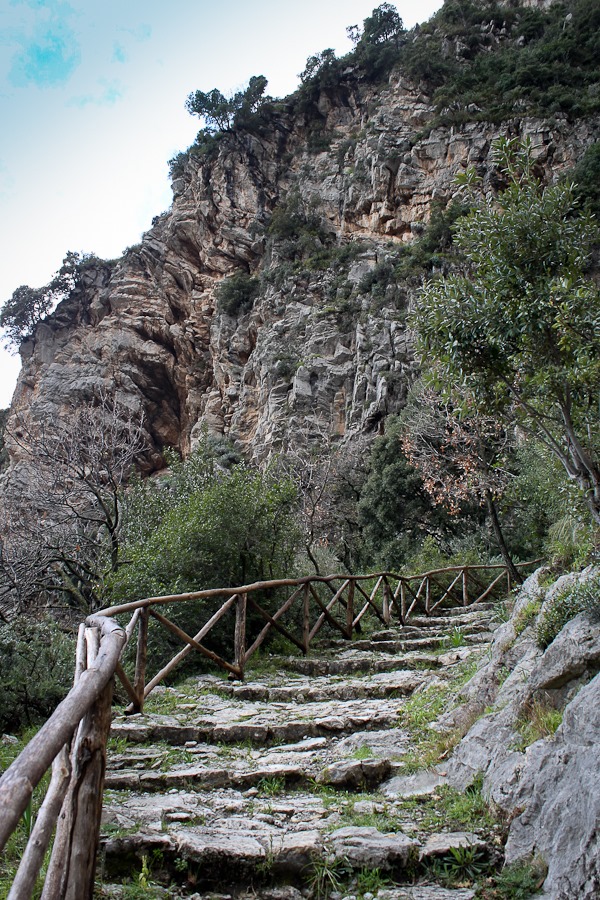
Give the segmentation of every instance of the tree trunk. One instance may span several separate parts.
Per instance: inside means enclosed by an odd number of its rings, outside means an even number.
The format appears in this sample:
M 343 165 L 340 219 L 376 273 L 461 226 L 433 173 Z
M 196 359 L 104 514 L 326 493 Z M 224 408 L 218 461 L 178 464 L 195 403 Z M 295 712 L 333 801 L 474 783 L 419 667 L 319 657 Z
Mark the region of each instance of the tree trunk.
M 523 580 L 513 561 L 505 541 L 491 491 L 486 490 L 485 494 L 486 506 L 498 546 L 504 562 L 512 580 L 517 584 L 521 584 Z

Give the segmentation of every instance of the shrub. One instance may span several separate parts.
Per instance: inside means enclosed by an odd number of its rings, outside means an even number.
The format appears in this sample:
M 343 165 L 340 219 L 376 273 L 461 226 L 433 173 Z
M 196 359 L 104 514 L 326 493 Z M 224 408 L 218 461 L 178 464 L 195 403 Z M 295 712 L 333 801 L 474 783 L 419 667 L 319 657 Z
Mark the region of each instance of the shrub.
M 217 308 L 222 312 L 231 316 L 237 316 L 246 312 L 250 309 L 259 292 L 260 284 L 258 279 L 244 272 L 238 272 L 220 282 L 216 290 Z
M 132 600 L 150 596 L 167 595 L 220 587 L 228 587 L 290 575 L 301 538 L 296 523 L 296 489 L 291 481 L 238 463 L 228 470 L 221 464 L 232 460 L 223 453 L 223 447 L 206 437 L 196 452 L 185 462 L 173 462 L 170 473 L 165 479 L 140 481 L 127 496 L 123 557 L 127 560 L 110 579 L 109 589 L 114 599 Z M 180 627 L 193 633 L 223 604 L 223 596 L 205 600 L 196 600 L 165 607 L 161 610 Z M 180 645 L 162 629 L 152 627 L 149 638 L 149 653 L 155 666 L 167 660 Z M 211 648 L 219 653 L 231 646 L 232 617 L 224 617 L 211 632 L 208 643 Z M 278 598 L 262 598 L 258 602 L 267 607 Z M 249 636 L 255 632 L 253 621 L 249 621 Z
M 555 596 L 543 607 L 542 612 L 538 620 L 536 638 L 538 644 L 543 650 L 552 642 L 566 624 L 581 612 L 589 612 L 600 616 L 600 573 L 588 579 L 580 581 Z
M 47 718 L 69 690 L 73 674 L 74 652 L 73 641 L 49 620 L 35 622 L 18 619 L 0 627 L 0 670 L 3 674 L 2 690 L 0 694 L 0 732 L 18 731 Z

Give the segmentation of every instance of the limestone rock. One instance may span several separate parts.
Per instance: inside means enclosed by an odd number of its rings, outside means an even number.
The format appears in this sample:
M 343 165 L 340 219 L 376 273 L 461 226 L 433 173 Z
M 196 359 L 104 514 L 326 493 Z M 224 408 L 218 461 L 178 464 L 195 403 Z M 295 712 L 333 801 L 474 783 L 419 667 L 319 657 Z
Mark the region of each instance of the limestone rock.
M 390 761 L 385 759 L 367 759 L 363 760 L 343 761 L 334 763 L 326 767 L 319 775 L 317 780 L 321 783 L 337 787 L 342 787 L 350 789 L 371 788 L 383 781 L 390 773 Z
M 545 892 L 555 900 L 568 900 L 573 897 L 583 900 L 593 900 L 600 895 L 600 837 L 597 829 L 600 818 L 600 676 L 596 676 L 589 684 L 581 688 L 574 700 L 566 707 L 562 723 L 552 741 L 539 741 L 531 747 L 517 788 L 513 796 L 513 809 L 524 809 L 511 824 L 506 850 L 507 862 L 529 859 L 539 854 L 548 864 Z
M 389 834 L 383 834 L 373 827 L 362 827 L 348 826 L 334 831 L 330 836 L 329 840 L 334 854 L 338 859 L 346 859 L 355 868 L 365 867 L 387 869 L 406 866 L 410 860 L 416 856 L 419 843 L 400 832 Z

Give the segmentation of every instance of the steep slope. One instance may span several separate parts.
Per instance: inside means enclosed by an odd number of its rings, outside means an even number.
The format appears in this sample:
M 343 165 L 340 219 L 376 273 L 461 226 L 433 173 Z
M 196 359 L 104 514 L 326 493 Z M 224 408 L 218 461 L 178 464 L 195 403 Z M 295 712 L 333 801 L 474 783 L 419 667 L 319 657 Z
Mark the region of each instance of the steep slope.
M 174 165 L 172 208 L 156 218 L 139 246 L 129 249 L 115 265 L 88 266 L 78 287 L 36 330 L 33 339 L 22 346 L 23 366 L 11 413 L 35 421 L 51 420 L 101 388 L 114 387 L 129 406 L 144 413 L 153 447 L 160 452 L 167 444 L 187 453 L 203 428 L 229 436 L 256 459 L 306 437 L 332 439 L 376 430 L 383 418 L 401 407 L 415 369 L 404 314 L 424 269 L 412 264 L 405 251 L 457 193 L 452 179 L 469 165 L 476 165 L 490 186 L 491 142 L 500 134 L 530 136 L 538 163 L 555 177 L 573 166 L 599 134 L 598 116 L 571 120 L 559 113 L 547 118 L 519 115 L 495 124 L 473 104 L 458 116 L 440 115 L 424 78 L 418 85 L 395 68 L 384 85 L 374 86 L 355 65 L 337 74 L 334 82 L 314 85 L 309 104 L 301 105 L 296 97 L 271 105 L 266 121 L 253 130 L 240 128 L 179 157 Z M 493 20 L 479 39 L 481 53 L 508 39 L 503 22 Z M 459 58 L 464 52 L 457 37 L 447 51 Z M 435 39 L 435 33 L 409 35 L 412 43 Z M 14 459 L 19 450 L 8 443 Z

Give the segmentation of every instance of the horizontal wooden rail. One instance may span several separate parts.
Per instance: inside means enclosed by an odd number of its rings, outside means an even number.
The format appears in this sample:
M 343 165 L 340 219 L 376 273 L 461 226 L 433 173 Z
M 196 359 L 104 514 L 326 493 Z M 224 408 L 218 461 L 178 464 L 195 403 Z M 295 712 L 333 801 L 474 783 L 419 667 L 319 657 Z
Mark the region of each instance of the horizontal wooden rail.
M 349 641 L 368 613 L 387 626 L 394 614 L 403 626 L 415 612 L 428 616 L 448 604 L 470 606 L 486 599 L 503 584 L 510 590 L 510 575 L 502 564 L 491 565 L 446 567 L 413 576 L 387 572 L 364 575 L 341 574 L 262 581 L 235 587 L 215 588 L 175 595 L 146 598 L 110 606 L 87 618 L 79 628 L 73 688 L 45 724 L 0 779 L 0 851 L 4 848 L 30 801 L 34 788 L 52 764 L 54 774 L 7 900 L 29 900 L 56 825 L 56 834 L 41 900 L 91 900 L 98 840 L 113 678 L 118 676 L 130 701 L 127 712 L 141 712 L 148 694 L 194 652 L 226 671 L 229 676 L 243 680 L 247 663 L 273 630 L 305 654 L 326 624 Z M 165 629 L 185 646 L 151 678 L 147 678 L 149 625 Z M 186 629 L 172 619 L 183 603 L 200 600 L 223 601 L 204 623 L 186 623 Z M 209 645 L 217 623 L 229 628 L 232 654 L 227 658 Z M 120 658 L 127 642 L 136 639 L 134 675 L 128 674 Z M 260 630 L 250 628 L 248 608 L 262 621 Z M 115 617 L 132 614 L 126 626 L 120 626 Z M 157 609 L 168 605 L 167 616 Z M 520 568 L 531 567 L 535 563 L 523 563 Z M 356 611 L 356 597 L 362 605 Z

